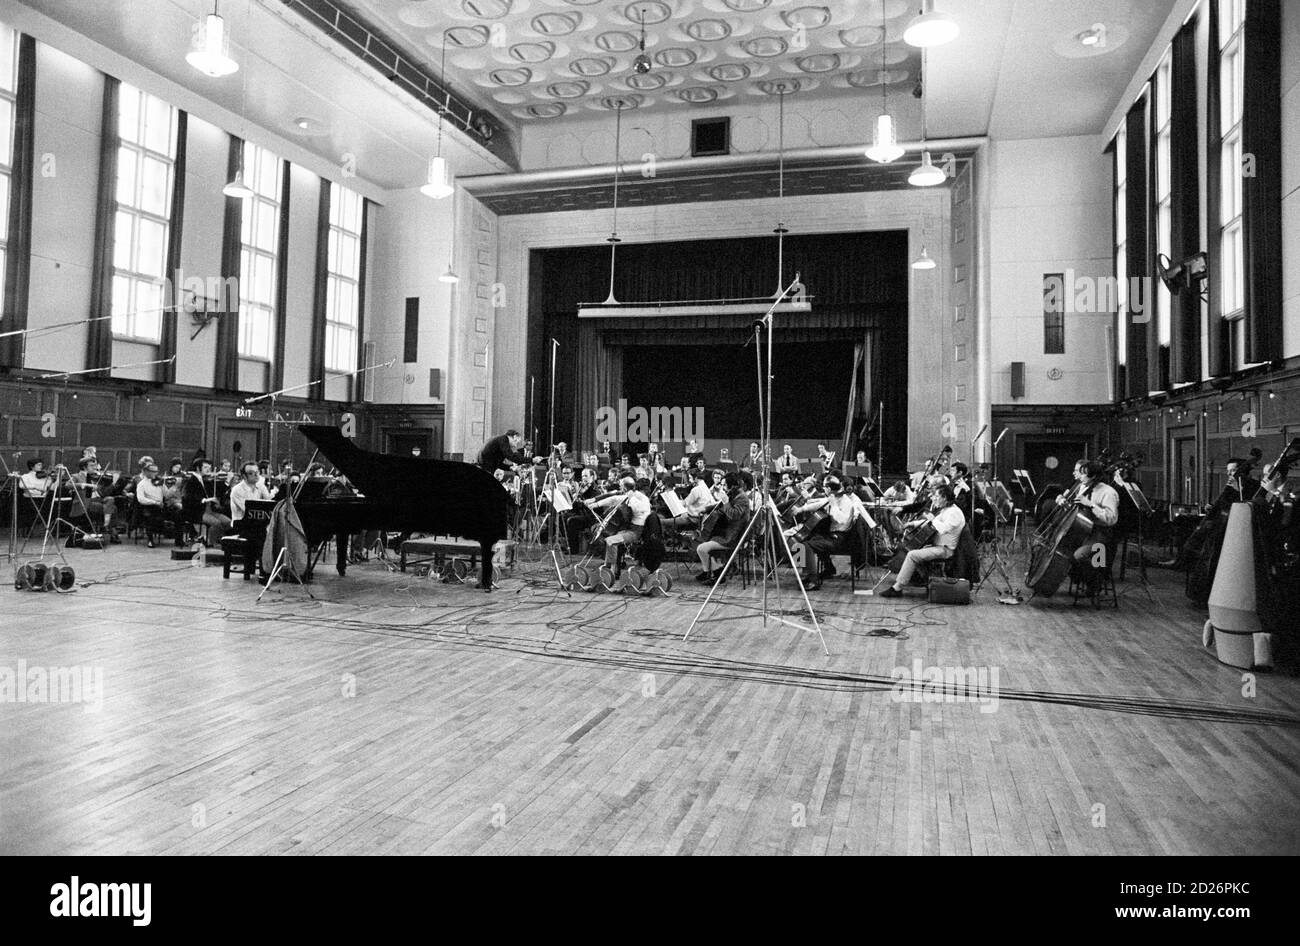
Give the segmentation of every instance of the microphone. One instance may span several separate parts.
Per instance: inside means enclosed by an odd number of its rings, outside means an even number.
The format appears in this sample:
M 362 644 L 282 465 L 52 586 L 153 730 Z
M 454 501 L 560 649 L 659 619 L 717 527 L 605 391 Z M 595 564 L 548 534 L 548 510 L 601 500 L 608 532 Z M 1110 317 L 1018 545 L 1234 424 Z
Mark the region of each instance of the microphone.
M 983 435 L 988 428 L 988 424 L 986 422 L 980 429 L 972 440 L 971 443 L 972 445 L 978 441 Z
M 1009 430 L 1009 428 L 1004 428 L 1002 432 L 998 436 L 995 440 L 993 446 L 997 446 Z

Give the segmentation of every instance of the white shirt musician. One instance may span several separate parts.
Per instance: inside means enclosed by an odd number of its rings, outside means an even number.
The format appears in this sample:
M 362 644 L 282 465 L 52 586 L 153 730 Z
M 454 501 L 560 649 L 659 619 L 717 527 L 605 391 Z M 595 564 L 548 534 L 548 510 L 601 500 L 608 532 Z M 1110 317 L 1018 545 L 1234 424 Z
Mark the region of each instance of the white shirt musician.
M 782 455 L 778 457 L 775 464 L 775 468 L 778 473 L 787 473 L 798 474 L 801 469 L 801 465 L 800 461 L 793 453 L 793 447 L 789 444 L 784 444 Z
M 20 476 L 20 482 L 26 498 L 41 499 L 52 488 L 53 480 L 47 476 L 43 460 L 28 460 L 28 472 Z
M 1116 490 L 1102 480 L 1106 467 L 1098 460 L 1087 460 L 1076 465 L 1076 476 L 1083 485 L 1080 494 L 1075 500 L 1093 522 L 1094 527 L 1089 539 L 1074 551 L 1074 560 L 1081 563 L 1093 561 L 1099 553 L 1104 554 L 1102 568 L 1108 567 L 1114 527 L 1118 523 L 1119 511 L 1119 497 Z M 1068 500 L 1063 496 L 1058 498 L 1058 504 L 1063 504 Z
M 934 516 L 929 520 L 935 529 L 935 535 L 925 547 L 908 551 L 894 584 L 880 593 L 882 597 L 899 597 L 922 563 L 946 560 L 952 557 L 966 523 L 964 514 L 954 501 L 953 489 L 945 484 L 934 488 Z
M 817 590 L 822 579 L 836 573 L 830 556 L 849 553 L 852 548 L 852 532 L 855 521 L 861 521 L 869 528 L 874 528 L 876 524 L 861 501 L 855 494 L 845 491 L 839 478 L 832 473 L 824 479 L 823 485 L 829 493 L 826 497 L 812 500 L 797 508 L 795 512 L 813 512 L 822 508 L 829 516 L 829 528 L 816 531 L 805 542 L 807 549 L 805 587 L 809 590 Z
M 249 500 L 257 501 L 269 501 L 271 496 L 265 485 L 261 482 L 258 465 L 251 461 L 244 464 L 242 471 L 243 479 L 230 489 L 231 517 L 233 523 L 245 518 L 246 504 Z
M 630 477 L 624 477 L 620 482 L 620 493 L 589 504 L 592 509 L 599 510 L 625 504 L 630 512 L 631 520 L 630 526 L 619 531 L 605 539 L 606 549 L 605 563 L 612 568 L 616 566 L 620 546 L 639 538 L 646 521 L 651 512 L 651 504 L 647 495 L 639 489 L 635 480 Z

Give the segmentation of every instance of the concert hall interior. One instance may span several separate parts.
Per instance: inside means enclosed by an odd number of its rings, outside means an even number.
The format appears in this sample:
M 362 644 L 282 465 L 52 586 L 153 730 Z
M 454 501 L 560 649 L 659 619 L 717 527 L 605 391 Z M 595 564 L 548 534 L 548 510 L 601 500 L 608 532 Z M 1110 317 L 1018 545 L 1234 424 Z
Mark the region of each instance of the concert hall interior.
M 1300 48 L 1300 3 L 1263 0 L 329 0 L 0 0 L 0 549 L 0 854 L 1300 854 Z

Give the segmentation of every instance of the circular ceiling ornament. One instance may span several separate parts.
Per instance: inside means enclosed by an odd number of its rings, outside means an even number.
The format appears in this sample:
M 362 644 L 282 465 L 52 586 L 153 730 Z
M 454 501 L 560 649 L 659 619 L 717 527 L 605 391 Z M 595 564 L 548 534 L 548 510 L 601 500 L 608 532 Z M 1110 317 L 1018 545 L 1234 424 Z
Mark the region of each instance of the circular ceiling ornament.
M 650 73 L 646 74 L 634 74 L 627 77 L 624 82 L 628 87 L 638 91 L 656 91 L 668 83 L 668 76 L 663 73 Z
M 759 58 L 773 58 L 783 54 L 788 50 L 788 45 L 784 39 L 774 36 L 760 36 L 742 42 L 741 46 L 749 55 Z
M 521 66 L 520 68 L 506 68 L 494 70 L 487 75 L 490 81 L 498 85 L 508 87 L 515 87 L 527 84 L 532 79 L 532 71 Z
M 547 42 L 537 42 L 519 43 L 511 46 L 509 50 L 510 56 L 518 61 L 531 64 L 543 63 L 551 59 L 555 52 L 555 43 Z
M 795 63 L 798 68 L 804 72 L 814 74 L 830 72 L 840 68 L 841 62 L 839 55 L 830 53 L 806 56 L 796 59 Z
M 555 12 L 539 14 L 532 19 L 531 24 L 534 31 L 540 35 L 547 36 L 563 36 L 571 34 L 578 28 L 582 19 L 581 14 Z
M 733 11 L 740 13 L 750 13 L 760 11 L 768 8 L 771 4 L 771 0 L 723 0 L 724 4 Z
M 468 15 L 482 19 L 499 19 L 510 12 L 513 4 L 513 0 L 461 0 L 461 8 Z
M 612 30 L 598 34 L 594 41 L 596 46 L 604 51 L 614 53 L 628 52 L 638 47 L 638 39 L 636 35 L 625 31 Z
M 869 61 L 873 61 L 884 67 L 897 65 L 906 61 L 909 55 L 907 47 L 890 46 L 875 50 L 866 55 Z
M 647 26 L 655 25 L 664 22 L 669 19 L 672 13 L 671 8 L 662 0 L 635 0 L 624 7 L 624 15 L 628 22 L 639 25 L 643 22 Z
M 763 80 L 757 83 L 757 87 L 763 92 L 769 95 L 793 94 L 806 87 L 801 80 L 794 78 L 787 79 Z
M 438 10 L 438 5 L 433 3 L 409 2 L 402 5 L 397 11 L 397 17 L 402 23 L 419 28 L 431 28 L 437 26 L 443 14 Z
M 713 18 L 705 18 L 688 23 L 683 29 L 690 38 L 700 42 L 712 42 L 724 39 L 730 36 L 732 32 L 732 26 L 725 20 Z
M 780 15 L 786 26 L 792 29 L 818 29 L 828 24 L 831 19 L 831 11 L 825 6 L 805 6 L 788 11 L 783 11 Z
M 600 105 L 605 108 L 611 110 L 626 109 L 634 109 L 639 107 L 643 101 L 643 96 L 633 94 L 631 95 L 603 97 L 600 101 Z
M 721 63 L 708 69 L 708 75 L 716 81 L 725 82 L 741 81 L 750 77 L 752 69 L 749 65 L 742 63 Z
M 719 94 L 716 89 L 701 86 L 697 86 L 679 90 L 675 93 L 679 100 L 685 103 L 696 105 L 706 104 L 716 101 Z
M 613 64 L 611 60 L 594 57 L 572 60 L 569 65 L 570 71 L 577 75 L 588 78 L 602 76 L 610 72 Z
M 553 103 L 543 103 L 529 106 L 523 109 L 516 110 L 515 114 L 521 117 L 543 119 L 557 118 L 565 114 L 568 106 L 560 102 Z
M 447 45 L 464 49 L 480 48 L 486 45 L 490 37 L 490 29 L 486 26 L 481 25 L 477 26 L 458 26 L 449 28 L 446 32 Z M 430 45 L 439 46 L 442 38 L 440 34 L 435 34 L 429 37 Z
M 659 65 L 671 68 L 683 68 L 694 64 L 698 58 L 696 52 L 683 47 L 670 47 L 657 51 L 654 58 Z
M 878 26 L 865 25 L 839 31 L 839 39 L 845 46 L 857 48 L 869 47 L 880 44 L 884 37 L 884 31 Z
M 582 80 L 563 80 L 551 84 L 546 87 L 546 92 L 554 98 L 565 99 L 571 99 L 580 98 L 586 95 L 590 89 L 590 84 Z

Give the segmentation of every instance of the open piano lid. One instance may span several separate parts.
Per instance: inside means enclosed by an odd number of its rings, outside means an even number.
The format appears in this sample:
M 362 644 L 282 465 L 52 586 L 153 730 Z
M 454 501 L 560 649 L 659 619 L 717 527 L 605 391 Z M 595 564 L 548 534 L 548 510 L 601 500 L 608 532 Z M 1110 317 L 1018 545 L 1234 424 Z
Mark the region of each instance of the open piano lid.
M 299 425 L 298 429 L 369 501 L 409 511 L 413 520 L 425 518 L 430 512 L 436 520 L 445 522 L 447 528 L 467 537 L 502 538 L 506 533 L 507 492 L 491 473 L 471 464 L 418 457 L 391 456 L 359 449 L 335 427 L 322 425 Z

